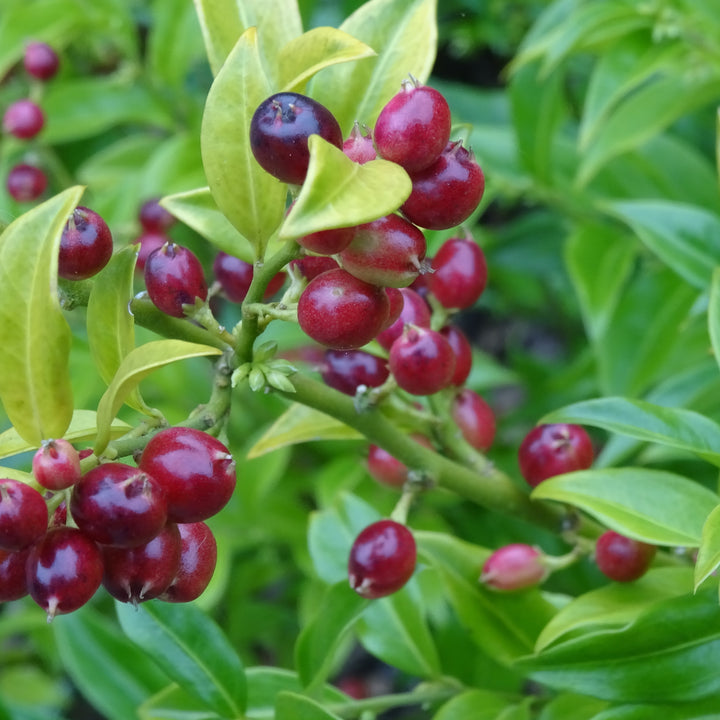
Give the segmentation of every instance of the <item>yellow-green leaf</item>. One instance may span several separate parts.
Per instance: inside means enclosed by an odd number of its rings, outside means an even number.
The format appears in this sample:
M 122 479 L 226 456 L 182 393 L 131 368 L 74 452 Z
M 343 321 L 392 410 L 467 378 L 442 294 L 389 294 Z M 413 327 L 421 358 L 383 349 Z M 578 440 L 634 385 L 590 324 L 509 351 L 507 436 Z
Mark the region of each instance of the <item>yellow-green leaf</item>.
M 702 530 L 702 536 L 695 566 L 695 571 L 694 584 L 695 590 L 714 572 L 720 567 L 720 504 L 708 516 Z

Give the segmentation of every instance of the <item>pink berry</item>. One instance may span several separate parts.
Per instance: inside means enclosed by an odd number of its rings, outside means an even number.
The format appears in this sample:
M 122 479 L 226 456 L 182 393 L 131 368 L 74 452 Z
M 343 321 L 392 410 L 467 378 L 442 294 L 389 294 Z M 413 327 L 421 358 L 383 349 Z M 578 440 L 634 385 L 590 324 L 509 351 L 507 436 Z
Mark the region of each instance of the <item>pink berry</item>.
M 349 136 L 343 143 L 343 151 L 350 159 L 359 164 L 364 164 L 377 158 L 377 155 L 370 131 L 366 128 L 364 132 L 356 120 Z
M 640 578 L 648 569 L 656 553 L 657 548 L 653 545 L 638 541 L 613 531 L 606 531 L 596 541 L 595 558 L 598 567 L 602 573 L 612 580 L 620 582 L 629 582 Z
M 460 428 L 463 438 L 472 446 L 481 451 L 489 449 L 493 442 L 496 430 L 496 423 L 493 411 L 481 396 L 469 388 L 465 388 L 456 395 L 451 406 L 451 416 L 456 425 Z
M 31 487 L 17 480 L 6 478 L 0 480 L 0 549 L 13 552 L 25 549 L 42 537 L 45 533 L 48 525 L 48 511 L 44 499 L 40 493 Z
M 253 278 L 254 268 L 252 264 L 241 259 L 223 252 L 218 252 L 213 264 L 213 272 L 228 299 L 232 302 L 241 303 L 246 296 Z M 264 294 L 264 300 L 268 299 L 277 293 L 284 283 L 286 276 L 284 272 L 278 272 L 268 284 Z
M 444 308 L 463 309 L 471 307 L 479 298 L 486 287 L 488 273 L 485 257 L 481 249 L 474 241 L 457 238 L 451 238 L 442 244 L 432 261 L 432 272 L 428 274 L 428 288 Z
M 327 349 L 325 353 L 321 375 L 326 384 L 348 395 L 354 396 L 360 387 L 377 387 L 383 384 L 389 376 L 386 360 L 361 350 L 337 350 Z
M 143 229 L 147 233 L 164 233 L 176 222 L 176 218 L 166 209 L 160 204 L 158 198 L 152 198 L 147 200 L 142 204 L 138 213 L 138 219 Z
M 21 99 L 11 104 L 6 110 L 3 117 L 3 130 L 8 133 L 20 139 L 30 139 L 34 137 L 43 129 L 45 122 L 44 114 L 38 105 L 30 99 Z
M 548 570 L 543 563 L 543 556 L 537 549 L 527 544 L 515 543 L 500 548 L 491 554 L 484 564 L 480 578 L 480 582 L 496 590 L 509 591 L 514 591 L 536 586 L 542 582 L 548 576 Z
M 412 288 L 403 288 L 399 290 L 403 301 L 401 310 L 396 320 L 388 327 L 378 334 L 377 340 L 384 349 L 389 350 L 395 341 L 401 336 L 406 325 L 412 325 L 429 328 L 431 321 L 431 313 L 428 305 Z
M 43 171 L 39 168 L 29 164 L 18 164 L 11 168 L 7 176 L 6 185 L 7 190 L 11 197 L 18 202 L 31 202 L 38 199 L 46 190 L 48 182 L 47 177 Z
M 86 207 L 76 207 L 61 234 L 58 264 L 58 276 L 68 280 L 82 280 L 93 276 L 106 266 L 113 254 L 113 240 L 109 227 L 100 215 Z
M 151 301 L 161 311 L 171 316 L 181 318 L 185 316 L 184 305 L 194 305 L 197 298 L 204 301 L 207 297 L 207 287 L 202 266 L 198 258 L 191 250 L 173 243 L 167 243 L 148 256 L 144 269 L 144 278 L 147 291 Z
M 54 49 L 47 44 L 42 42 L 31 42 L 26 45 L 23 59 L 23 63 L 26 71 L 35 78 L 46 81 L 55 76 L 59 68 L 59 58 Z
M 79 453 L 67 440 L 60 438 L 58 439 L 44 441 L 41 447 L 35 454 L 32 461 L 32 467 L 33 473 L 38 483 L 49 490 L 61 490 L 70 487 L 80 479 L 81 473 Z

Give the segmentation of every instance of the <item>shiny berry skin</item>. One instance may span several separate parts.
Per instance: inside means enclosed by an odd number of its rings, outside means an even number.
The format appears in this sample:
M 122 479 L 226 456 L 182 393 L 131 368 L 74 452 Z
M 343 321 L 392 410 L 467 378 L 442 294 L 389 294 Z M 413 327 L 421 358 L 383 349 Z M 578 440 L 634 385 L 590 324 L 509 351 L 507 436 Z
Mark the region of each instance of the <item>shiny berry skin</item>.
M 381 332 L 387 330 L 400 317 L 404 304 L 404 297 L 401 289 L 392 287 L 386 287 L 385 289 L 389 302 L 389 306 L 388 315 L 382 328 Z
M 635 540 L 613 531 L 606 531 L 597 539 L 595 551 L 595 560 L 598 567 L 603 574 L 610 579 L 619 582 L 630 582 L 643 576 L 648 569 L 656 553 L 656 546 Z
M 280 92 L 263 101 L 252 116 L 250 127 L 250 142 L 252 153 L 259 164 L 269 173 L 283 182 L 294 184 L 302 184 L 306 177 L 309 161 L 308 137 L 315 133 L 341 150 L 343 143 L 342 132 L 337 121 L 329 110 L 313 99 L 297 93 Z
M 206 519 L 220 511 L 230 499 L 236 484 L 235 463 L 226 446 L 215 438 L 201 431 L 184 427 L 172 427 L 161 431 L 150 439 L 139 460 L 139 468 L 156 479 L 166 492 L 168 508 L 168 518 L 169 522 L 188 523 Z
M 60 438 L 43 441 L 42 445 L 35 454 L 32 461 L 32 471 L 38 483 L 49 490 L 61 490 L 70 487 L 80 479 L 81 473 L 79 453 L 66 439 Z
M 458 327 L 454 325 L 448 325 L 440 329 L 441 334 L 448 341 L 454 352 L 456 361 L 454 374 L 450 381 L 450 385 L 458 387 L 463 385 L 469 376 L 472 366 L 473 358 L 471 345 L 465 333 Z
M 6 179 L 6 188 L 10 196 L 18 202 L 31 202 L 38 199 L 46 190 L 48 182 L 47 177 L 41 169 L 35 166 L 28 164 L 18 164 L 11 168 Z
M 373 479 L 383 485 L 398 488 L 402 488 L 408 480 L 409 474 L 409 469 L 406 465 L 379 446 L 371 444 L 369 448 L 367 463 L 368 472 Z M 413 440 L 428 448 L 433 448 L 429 438 L 418 433 L 411 434 Z
M 407 583 L 415 569 L 417 557 L 416 543 L 410 530 L 405 526 L 392 520 L 382 520 L 365 527 L 355 539 L 350 552 L 348 567 L 349 580 L 351 588 L 365 598 L 374 599 L 384 597 L 397 591 Z
M 29 593 L 35 602 L 47 612 L 49 622 L 56 615 L 69 613 L 78 609 L 90 600 L 100 585 L 103 573 L 102 554 L 97 544 L 81 531 L 71 527 L 58 527 L 49 530 L 45 536 L 31 548 L 26 567 L 26 579 Z
M 145 233 L 164 233 L 176 223 L 176 218 L 166 209 L 160 204 L 158 198 L 152 198 L 145 201 L 141 206 L 138 213 L 138 219 Z
M 0 549 L 12 552 L 25 549 L 44 535 L 47 529 L 49 517 L 45 501 L 41 494 L 33 488 L 17 480 L 6 478 L 0 480 Z
M 40 107 L 33 101 L 28 99 L 21 99 L 11 104 L 4 113 L 2 126 L 4 131 L 20 139 L 30 139 L 34 137 L 43 129 L 45 122 L 44 114 Z
M 358 164 L 364 164 L 377 158 L 377 156 L 371 132 L 365 128 L 365 133 L 359 124 L 356 120 L 349 136 L 344 142 L 342 148 L 345 155 Z
M 306 250 L 315 253 L 322 255 L 333 255 L 341 252 L 347 248 L 353 240 L 355 227 L 345 227 L 318 231 L 304 236 L 297 239 L 298 244 Z
M 446 339 L 438 332 L 428 328 L 409 325 L 391 347 L 389 353 L 389 364 L 390 370 L 400 388 L 413 395 L 431 395 L 448 386 L 454 372 L 455 358 L 453 351 Z
M 389 350 L 395 341 L 401 336 L 407 324 L 430 328 L 431 314 L 428 304 L 415 291 L 409 288 L 403 288 L 399 290 L 403 299 L 403 304 L 400 313 L 395 321 L 388 327 L 378 334 L 377 340 L 384 349 Z
M 518 458 L 521 473 L 530 486 L 534 487 L 547 478 L 566 473 L 590 468 L 593 462 L 594 454 L 591 440 L 584 428 L 577 425 L 560 423 L 535 426 L 525 437 L 519 447 Z
M 308 282 L 324 272 L 328 270 L 338 269 L 339 265 L 334 258 L 327 256 L 306 256 L 292 260 L 288 265 L 295 272 L 305 278 Z
M 240 303 L 245 299 L 253 278 L 254 268 L 252 264 L 221 251 L 217 255 L 213 264 L 213 272 L 228 299 L 233 302 Z M 284 272 L 279 272 L 269 282 L 264 294 L 264 300 L 268 299 L 278 292 L 284 283 L 286 277 Z
M 507 591 L 516 591 L 536 586 L 545 580 L 548 574 L 548 570 L 543 563 L 543 556 L 537 549 L 529 545 L 521 543 L 513 543 L 500 548 L 492 553 L 484 563 L 480 579 L 481 583 L 496 590 Z
M 99 465 L 87 472 L 73 487 L 70 505 L 70 514 L 80 530 L 97 543 L 120 547 L 133 547 L 146 543 L 158 534 L 167 521 L 168 507 L 164 490 L 161 484 L 146 472 L 124 463 L 114 462 Z
M 389 301 L 384 289 L 376 285 L 364 282 L 342 269 L 328 271 L 314 278 L 303 291 L 298 302 L 298 319 L 300 327 L 310 338 L 327 347 L 335 349 L 354 349 L 363 346 L 377 335 L 388 315 Z
M 411 173 L 421 171 L 434 163 L 449 142 L 451 127 L 451 115 L 449 106 L 442 94 L 433 88 L 406 81 L 399 92 L 383 107 L 377 120 L 373 134 L 377 152 L 382 158 L 398 163 Z
M 402 213 L 413 223 L 423 228 L 435 230 L 448 229 L 460 224 L 472 214 L 479 204 L 484 193 L 485 182 L 483 173 L 472 152 L 464 148 L 459 141 L 449 144 L 437 160 L 425 170 L 411 174 L 412 186 L 411 194 L 401 207 Z
M 465 388 L 458 393 L 453 400 L 450 411 L 451 417 L 460 430 L 464 439 L 472 446 L 481 451 L 485 451 L 491 447 L 496 433 L 496 423 L 493 411 L 484 399 L 471 389 Z
M 149 542 L 134 548 L 102 547 L 104 572 L 102 584 L 111 595 L 121 601 L 136 604 L 155 598 L 165 592 L 178 573 L 180 566 L 181 539 L 177 524 L 170 523 L 166 526 Z
M 26 575 L 26 565 L 30 552 L 30 547 L 23 550 L 14 552 L 4 550 L 0 550 L 0 602 L 6 602 L 19 599 L 28 594 Z
M 488 274 L 486 260 L 482 249 L 472 240 L 457 238 L 450 238 L 442 244 L 432 261 L 432 272 L 428 274 L 428 288 L 444 308 L 463 309 L 471 307 L 479 298 L 486 287 Z
M 321 376 L 327 385 L 353 397 L 360 387 L 377 387 L 383 384 L 389 376 L 386 360 L 361 350 L 335 350 L 329 349 L 325 351 Z
M 173 243 L 167 243 L 148 255 L 144 269 L 144 278 L 147 291 L 151 301 L 161 311 L 171 316 L 181 318 L 185 316 L 183 305 L 194 305 L 197 298 L 203 301 L 207 298 L 207 286 L 202 265 L 197 257 L 191 250 Z
M 109 228 L 101 216 L 89 208 L 79 206 L 74 210 L 61 235 L 58 265 L 58 276 L 68 280 L 81 280 L 94 276 L 108 263 L 113 251 L 113 239 Z
M 213 575 L 217 560 L 217 543 L 209 527 L 203 522 L 188 523 L 178 525 L 181 539 L 180 566 L 174 579 L 165 592 L 160 595 L 158 599 L 169 602 L 189 602 L 199 597 L 207 587 Z
M 164 233 L 152 232 L 145 232 L 131 243 L 137 246 L 138 254 L 135 267 L 136 272 L 143 274 L 147 259 L 151 253 L 160 248 L 167 243 L 173 242 L 170 237 Z
M 361 224 L 355 228 L 352 241 L 346 249 L 339 253 L 339 261 L 343 268 L 359 279 L 385 287 L 407 287 L 418 275 L 422 269 L 421 263 L 426 253 L 426 242 L 423 233 L 413 225 L 397 215 L 392 214 L 368 223 Z
M 27 73 L 40 80 L 46 81 L 55 76 L 59 68 L 59 58 L 54 49 L 47 44 L 42 42 L 31 42 L 26 45 L 23 58 L 23 64 Z

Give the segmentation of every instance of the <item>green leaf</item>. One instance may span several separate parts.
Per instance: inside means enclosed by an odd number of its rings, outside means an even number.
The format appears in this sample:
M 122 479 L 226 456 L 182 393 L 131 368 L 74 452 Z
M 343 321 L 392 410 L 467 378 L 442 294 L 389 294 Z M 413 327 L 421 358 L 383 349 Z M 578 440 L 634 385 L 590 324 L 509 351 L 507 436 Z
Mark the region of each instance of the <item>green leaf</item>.
M 60 308 L 57 293 L 57 262 L 61 232 L 72 211 L 79 203 L 84 188 L 73 187 L 39 205 L 12 222 L 0 236 L 0 325 L 3 329 L 3 346 L 0 355 L 0 396 L 5 412 L 20 436 L 28 443 L 39 446 L 43 438 L 62 438 L 72 418 L 73 404 L 68 366 L 71 338 L 70 330 Z
M 690 720 L 716 720 L 720 715 L 720 700 L 716 696 L 704 700 L 683 702 L 682 704 L 665 703 L 661 704 L 636 704 L 616 706 L 610 708 L 593 716 L 592 720 L 659 720 Z
M 301 404 L 292 404 L 273 424 L 248 451 L 248 458 L 254 458 L 282 447 L 310 441 L 336 439 L 340 440 L 351 439 L 359 439 L 363 437 L 359 432 L 332 417 Z
M 700 543 L 703 526 L 708 515 L 717 506 L 719 499 L 717 495 L 699 484 L 681 476 L 669 472 L 639 468 L 609 468 L 600 470 L 579 471 L 549 478 L 538 485 L 532 492 L 532 499 L 554 500 L 571 504 L 588 513 L 612 530 L 644 542 L 661 545 L 698 547 Z
M 13 479 L 40 490 L 41 488 L 31 473 L 15 469 L 10 467 L 0 466 L 0 476 L 3 478 Z
M 400 90 L 401 83 L 410 73 L 422 82 L 427 80 L 435 60 L 437 37 L 436 0 L 371 0 L 362 5 L 341 24 L 340 29 L 370 47 L 377 53 L 376 57 L 326 68 L 313 79 L 309 94 L 333 112 L 343 130 L 344 136 L 348 134 L 355 120 L 373 127 L 383 105 Z
M 158 368 L 179 360 L 195 357 L 223 354 L 218 348 L 179 340 L 159 340 L 149 342 L 131 351 L 121 363 L 112 381 L 100 400 L 97 413 L 98 431 L 94 452 L 99 455 L 105 449 L 110 438 L 110 426 L 120 408 L 131 393 L 144 378 Z
M 218 714 L 209 709 L 206 704 L 198 699 L 176 684 L 171 684 L 148 699 L 136 709 L 136 714 L 139 720 L 215 720 L 221 718 Z
M 543 418 L 542 422 L 552 423 L 561 422 L 593 426 L 648 442 L 653 442 L 691 452 L 716 465 L 720 465 L 720 425 L 700 413 L 679 408 L 665 407 L 645 401 L 619 397 L 608 397 L 582 401 L 554 411 Z
M 543 709 L 537 720 L 599 720 L 601 711 L 609 704 L 604 701 L 574 693 L 561 693 L 552 699 Z M 667 720 L 664 714 L 662 720 Z
M 379 158 L 362 165 L 352 161 L 339 149 L 318 135 L 311 135 L 309 139 L 310 159 L 307 176 L 297 199 L 280 230 L 280 239 L 297 238 L 316 231 L 340 227 L 348 227 L 371 221 L 395 211 L 410 195 L 412 184 L 406 170 L 394 163 Z
M 256 28 L 250 28 L 240 38 L 213 83 L 208 95 L 202 124 L 201 141 L 203 164 L 211 192 L 220 210 L 242 235 L 253 245 L 257 259 L 263 258 L 268 240 L 280 223 L 284 214 L 287 187 L 261 168 L 252 154 L 249 137 L 250 122 L 256 109 L 271 93 L 271 86 L 263 67 L 258 49 Z
M 433 720 L 497 720 L 498 715 L 510 705 L 508 699 L 497 693 L 487 690 L 467 690 L 445 703 L 433 717 Z
M 694 588 L 697 592 L 698 587 L 720 566 L 720 505 L 709 514 L 703 527 L 701 541 L 695 564 L 695 583 Z
M 713 270 L 708 309 L 708 319 L 709 331 L 714 357 L 720 366 L 720 267 Z
M 332 713 L 326 710 L 319 704 L 310 698 L 290 692 L 284 691 L 279 694 L 276 701 L 275 710 L 275 720 L 342 720 L 339 716 Z
M 157 665 L 124 636 L 114 623 L 87 606 L 76 612 L 56 618 L 52 625 L 63 667 L 88 701 L 104 716 L 111 720 L 126 720 L 135 715 L 138 706 L 167 684 L 167 677 L 158 669 Z M 98 668 L 102 668 L 104 672 L 98 674 Z
M 223 717 L 234 718 L 242 716 L 245 706 L 246 691 L 244 673 L 241 661 L 218 626 L 193 604 L 178 604 L 150 601 L 135 608 L 125 603 L 116 602 L 116 608 L 122 629 L 128 637 L 152 657 L 171 679 L 180 684 L 183 689 Z

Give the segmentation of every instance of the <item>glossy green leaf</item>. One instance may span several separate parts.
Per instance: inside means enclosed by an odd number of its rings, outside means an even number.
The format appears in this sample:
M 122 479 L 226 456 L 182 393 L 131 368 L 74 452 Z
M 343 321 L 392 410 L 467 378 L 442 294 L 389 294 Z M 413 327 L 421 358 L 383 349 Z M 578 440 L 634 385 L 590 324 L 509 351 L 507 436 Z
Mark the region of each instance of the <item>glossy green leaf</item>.
M 406 170 L 394 163 L 379 158 L 362 165 L 352 161 L 339 149 L 318 135 L 313 135 L 309 137 L 310 162 L 306 179 L 298 196 L 280 231 L 280 238 L 296 238 L 320 230 L 352 226 L 371 221 L 395 211 L 410 195 L 412 185 Z
M 630 704 L 612 707 L 594 716 L 592 720 L 657 720 L 661 718 L 665 720 L 716 720 L 720 715 L 720 698 L 712 697 L 704 700 L 684 702 L 680 704 L 669 703 L 657 704 Z
M 641 541 L 661 545 L 698 547 L 700 543 L 703 526 L 708 515 L 718 504 L 718 496 L 701 485 L 684 477 L 665 471 L 628 467 L 573 472 L 547 479 L 538 485 L 532 492 L 533 499 L 553 500 L 570 504 L 588 513 L 613 530 Z
M 138 706 L 168 684 L 167 677 L 150 658 L 124 636 L 113 623 L 87 606 L 78 611 L 56 618 L 53 623 L 53 629 L 63 667 L 88 701 L 109 720 L 124 720 L 135 715 Z M 102 668 L 104 672 L 98 674 L 98 668 Z
M 665 567 L 651 569 L 644 576 L 632 583 L 613 583 L 580 595 L 563 608 L 550 621 L 539 635 L 536 645 L 536 652 L 541 651 L 567 634 L 580 630 L 588 631 L 619 628 L 633 621 L 653 604 L 659 600 L 689 593 L 692 586 L 692 569 L 688 567 Z
M 295 645 L 295 664 L 303 686 L 315 687 L 324 682 L 332 670 L 336 652 L 343 641 L 367 606 L 369 602 L 353 591 L 346 578 L 327 589 L 314 617 L 302 630 Z
M 348 134 L 355 120 L 372 127 L 380 111 L 390 98 L 400 90 L 401 83 L 410 73 L 422 82 L 427 80 L 435 60 L 437 37 L 436 0 L 371 0 L 361 6 L 340 25 L 341 30 L 369 46 L 377 53 L 376 57 L 326 68 L 313 79 L 309 94 L 331 110 L 339 122 L 344 134 Z
M 706 210 L 691 205 L 660 200 L 630 200 L 608 204 L 607 210 L 628 224 L 643 242 L 671 269 L 697 288 L 706 289 L 709 285 L 713 271 L 720 262 L 720 248 L 715 240 L 720 234 L 720 217 Z
M 708 308 L 708 320 L 709 332 L 714 356 L 720 366 L 720 267 L 713 271 Z
M 161 204 L 182 222 L 197 232 L 222 251 L 249 262 L 254 262 L 254 254 L 250 244 L 227 219 L 218 208 L 209 188 L 201 188 L 164 197 Z
M 497 693 L 487 690 L 468 690 L 463 692 L 444 704 L 437 713 L 433 716 L 433 720 L 496 720 L 498 716 L 509 704 L 508 699 Z
M 186 691 L 223 717 L 233 718 L 242 716 L 245 705 L 246 690 L 243 666 L 239 658 L 219 627 L 205 614 L 192 604 L 178 604 L 150 601 L 135 608 L 125 603 L 116 602 L 116 608 L 122 629 L 128 637 L 153 658 L 166 674 Z
M 538 720 L 598 720 L 602 710 L 608 706 L 608 702 L 570 692 L 560 694 L 553 698 L 541 711 Z
M 3 346 L 0 355 L 0 396 L 5 412 L 18 433 L 27 442 L 38 447 L 42 439 L 62 437 L 72 419 L 73 405 L 68 365 L 71 337 L 70 330 L 60 308 L 57 293 L 57 260 L 62 229 L 73 209 L 79 204 L 83 188 L 73 187 L 37 206 L 11 223 L 0 236 L 0 325 L 3 329 Z
M 217 348 L 178 340 L 158 340 L 149 342 L 131 351 L 123 360 L 109 386 L 99 402 L 97 415 L 98 433 L 94 448 L 96 454 L 100 455 L 109 442 L 111 424 L 126 399 L 144 378 L 155 370 L 173 362 L 194 357 L 218 355 L 223 352 Z
M 283 47 L 277 60 L 279 83 L 284 91 L 304 92 L 305 86 L 311 77 L 324 68 L 341 63 L 359 60 L 377 55 L 374 50 L 341 30 L 330 27 L 320 27 L 311 29 L 288 43 Z
M 720 619 L 715 592 L 709 591 L 658 602 L 621 631 L 612 630 L 586 634 L 551 647 L 535 656 L 524 658 L 516 664 L 517 669 L 529 673 L 532 678 L 555 689 L 567 690 L 618 702 L 654 703 L 694 701 L 720 693 L 720 678 L 715 670 L 720 658 Z
M 339 716 L 326 710 L 317 702 L 307 697 L 290 692 L 284 691 L 279 694 L 276 701 L 275 710 L 275 720 L 342 720 Z
M 552 412 L 543 418 L 542 422 L 564 422 L 593 426 L 648 442 L 653 442 L 691 452 L 715 464 L 720 466 L 720 425 L 700 413 L 680 408 L 665 407 L 641 400 L 618 397 L 607 397 L 578 402 Z
M 257 258 L 263 258 L 267 241 L 281 222 L 285 209 L 287 186 L 262 169 L 255 159 L 250 148 L 249 133 L 251 119 L 258 105 L 271 94 L 271 86 L 260 58 L 256 28 L 250 28 L 240 38 L 216 78 L 208 94 L 202 125 L 201 144 L 203 163 L 211 192 L 220 210 L 242 235 L 253 245 Z
M 206 703 L 193 696 L 177 684 L 171 684 L 145 701 L 136 710 L 137 717 L 141 720 L 219 720 L 220 716 L 207 707 Z
M 720 504 L 708 516 L 703 528 L 701 541 L 695 564 L 695 591 L 720 565 Z
M 248 458 L 254 458 L 282 447 L 310 441 L 335 439 L 339 440 L 354 439 L 359 439 L 363 437 L 359 432 L 330 416 L 303 405 L 293 404 L 276 420 L 248 451 Z

